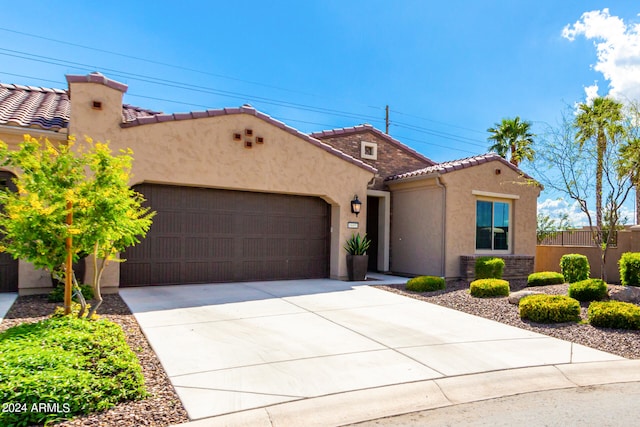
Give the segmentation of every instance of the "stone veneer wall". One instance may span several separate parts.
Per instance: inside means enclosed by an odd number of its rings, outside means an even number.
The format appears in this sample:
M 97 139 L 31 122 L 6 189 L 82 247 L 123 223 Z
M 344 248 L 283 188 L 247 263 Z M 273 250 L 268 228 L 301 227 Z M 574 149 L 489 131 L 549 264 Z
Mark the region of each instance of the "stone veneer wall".
M 511 255 L 495 255 L 494 257 L 502 258 L 505 262 L 505 267 L 503 275 L 503 279 L 508 280 L 527 279 L 528 275 L 534 272 L 535 256 Z M 492 255 L 472 255 L 464 256 L 460 256 L 461 279 L 471 281 L 475 279 L 475 262 L 477 258 L 485 256 L 494 256 Z

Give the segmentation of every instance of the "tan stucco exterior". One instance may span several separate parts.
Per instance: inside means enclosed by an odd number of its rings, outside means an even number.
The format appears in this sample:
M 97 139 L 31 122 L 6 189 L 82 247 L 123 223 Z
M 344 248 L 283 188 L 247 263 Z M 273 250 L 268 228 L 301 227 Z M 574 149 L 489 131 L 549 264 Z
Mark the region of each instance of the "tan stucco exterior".
M 393 208 L 392 229 L 392 270 L 398 261 L 405 273 L 418 274 L 443 275 L 442 267 L 436 267 L 438 262 L 442 262 L 441 255 L 436 251 L 438 231 L 441 227 L 444 210 L 444 277 L 451 279 L 460 277 L 460 256 L 480 254 L 475 248 L 476 212 L 476 200 L 481 199 L 511 202 L 511 233 L 509 254 L 535 256 L 536 246 L 536 208 L 540 187 L 500 161 L 497 160 L 441 174 L 436 173 L 388 183 L 392 191 Z M 399 244 L 402 248 L 403 260 L 396 260 L 396 249 Z M 443 196 L 438 184 L 442 185 L 447 195 Z M 411 218 L 395 216 L 398 211 Z M 408 222 L 412 227 L 404 231 Z
M 132 185 L 144 182 L 314 196 L 320 197 L 331 205 L 331 234 L 330 273 L 332 277 L 346 277 L 346 254 L 342 248 L 344 241 L 355 231 L 347 228 L 347 222 L 357 220 L 360 224 L 358 231 L 364 234 L 366 215 L 361 215 L 357 218 L 350 212 L 350 202 L 357 193 L 361 198 L 367 194 L 367 185 L 374 175 L 372 171 L 347 161 L 293 133 L 255 115 L 242 113 L 186 120 L 176 120 L 121 128 L 122 94 L 120 90 L 98 83 L 70 83 L 72 118 L 68 133 L 79 136 L 87 135 L 96 140 L 108 140 L 113 150 L 132 148 L 134 156 Z M 233 140 L 234 133 L 245 134 L 245 129 L 252 129 L 254 137 L 261 137 L 265 140 L 260 145 L 254 142 L 252 148 L 246 148 L 243 141 Z M 118 281 L 117 264 L 113 264 L 104 280 L 106 285 L 115 285 Z M 101 102 L 102 110 L 92 109 L 93 101 Z

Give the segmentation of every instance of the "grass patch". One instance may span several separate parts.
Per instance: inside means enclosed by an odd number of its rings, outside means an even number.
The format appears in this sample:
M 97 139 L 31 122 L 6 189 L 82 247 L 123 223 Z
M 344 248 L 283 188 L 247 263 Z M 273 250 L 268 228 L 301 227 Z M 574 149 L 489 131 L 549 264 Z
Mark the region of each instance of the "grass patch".
M 66 316 L 13 327 L 0 334 L 0 401 L 13 406 L 5 406 L 0 414 L 0 425 L 24 426 L 55 421 L 107 409 L 122 401 L 141 399 L 147 396 L 144 385 L 144 379 L 138 359 L 126 343 L 124 334 L 120 326 L 107 320 L 89 321 Z

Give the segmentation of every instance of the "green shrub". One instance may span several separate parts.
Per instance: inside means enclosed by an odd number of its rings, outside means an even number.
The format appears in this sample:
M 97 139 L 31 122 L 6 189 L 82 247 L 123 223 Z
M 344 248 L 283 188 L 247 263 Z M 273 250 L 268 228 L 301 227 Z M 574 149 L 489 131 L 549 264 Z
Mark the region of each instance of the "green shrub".
M 552 323 L 575 322 L 580 321 L 580 305 L 578 301 L 567 296 L 561 295 L 530 295 L 521 299 L 519 306 L 519 313 L 521 318 L 530 320 L 539 323 Z
M 475 279 L 501 279 L 504 271 L 505 263 L 503 259 L 495 257 L 478 257 L 475 262 Z
M 600 302 L 593 302 L 589 305 L 588 312 L 588 318 L 591 325 L 599 327 L 622 329 L 640 329 L 640 307 L 631 303 L 616 301 L 604 301 Z
M 622 285 L 629 286 L 640 286 L 640 253 L 636 252 L 627 252 L 623 253 L 619 261 L 619 267 L 621 282 Z
M 25 411 L 0 411 L 0 425 L 13 425 L 22 426 L 45 423 L 103 410 L 114 406 L 120 402 L 146 397 L 142 372 L 138 359 L 126 343 L 124 334 L 120 326 L 107 320 L 89 321 L 65 316 L 17 326 L 0 333 L 0 352 L 2 359 L 0 366 L 0 401 L 9 402 Z M 49 404 L 50 410 L 31 410 L 32 405 Z
M 566 282 L 572 283 L 588 279 L 590 272 L 590 266 L 586 256 L 578 254 L 566 254 L 561 257 L 560 266 L 563 275 Z
M 472 296 L 482 298 L 487 297 L 508 296 L 510 292 L 509 282 L 501 279 L 479 279 L 470 283 L 470 293 Z
M 556 272 L 541 272 L 533 273 L 528 276 L 527 286 L 543 286 L 550 285 L 561 284 L 565 283 L 563 274 Z
M 64 302 L 64 286 L 56 286 L 48 295 L 48 302 Z M 94 295 L 93 288 L 91 285 L 80 285 L 81 292 L 85 299 L 85 300 L 89 300 L 93 299 Z M 78 299 L 74 292 L 71 300 L 78 302 Z
M 432 291 L 441 290 L 445 289 L 445 279 L 441 277 L 431 276 L 421 276 L 410 279 L 405 286 L 407 290 L 417 292 L 427 292 Z
M 569 284 L 568 296 L 582 302 L 591 301 L 598 301 L 604 299 L 607 294 L 607 285 L 602 279 L 588 279 Z

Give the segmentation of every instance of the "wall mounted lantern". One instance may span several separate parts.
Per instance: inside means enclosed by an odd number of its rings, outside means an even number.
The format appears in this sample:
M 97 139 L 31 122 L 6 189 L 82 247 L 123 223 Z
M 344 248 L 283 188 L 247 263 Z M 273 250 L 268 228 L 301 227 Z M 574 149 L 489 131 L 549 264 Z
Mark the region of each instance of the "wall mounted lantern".
M 359 200 L 357 195 L 355 195 L 353 200 L 351 202 L 351 209 L 352 213 L 355 213 L 357 217 L 361 210 L 361 208 L 362 202 Z

